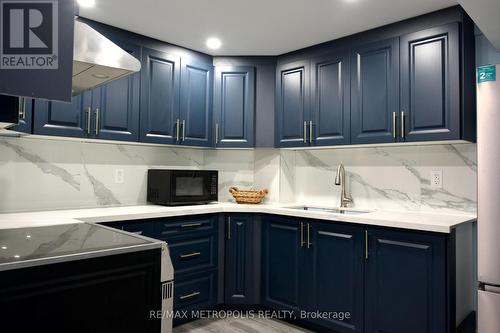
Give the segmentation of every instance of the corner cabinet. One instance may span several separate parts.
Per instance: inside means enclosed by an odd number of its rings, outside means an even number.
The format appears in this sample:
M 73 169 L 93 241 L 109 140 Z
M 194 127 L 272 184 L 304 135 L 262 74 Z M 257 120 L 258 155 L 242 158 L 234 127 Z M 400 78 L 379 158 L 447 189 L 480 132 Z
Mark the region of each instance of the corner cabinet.
M 215 147 L 226 148 L 249 148 L 254 147 L 255 100 L 255 68 L 248 66 L 222 66 L 215 69 L 214 115 Z

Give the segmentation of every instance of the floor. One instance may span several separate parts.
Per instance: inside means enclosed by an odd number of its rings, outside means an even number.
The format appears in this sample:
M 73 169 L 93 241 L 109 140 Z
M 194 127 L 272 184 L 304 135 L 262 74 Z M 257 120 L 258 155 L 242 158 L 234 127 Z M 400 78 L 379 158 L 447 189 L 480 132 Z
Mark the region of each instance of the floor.
M 253 333 L 310 333 L 314 332 L 277 320 L 264 318 L 243 318 L 230 318 L 228 319 L 202 319 L 191 322 L 174 328 L 172 333 Z

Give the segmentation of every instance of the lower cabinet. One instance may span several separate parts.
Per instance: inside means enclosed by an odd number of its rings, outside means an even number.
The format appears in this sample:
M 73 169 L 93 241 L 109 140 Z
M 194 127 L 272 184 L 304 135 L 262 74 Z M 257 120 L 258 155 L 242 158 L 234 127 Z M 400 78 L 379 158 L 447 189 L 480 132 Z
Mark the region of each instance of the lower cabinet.
M 257 304 L 259 296 L 258 293 L 258 281 L 260 277 L 257 270 L 259 261 L 259 249 L 255 242 L 257 239 L 258 228 L 260 225 L 258 219 L 251 214 L 230 214 L 225 217 L 226 226 L 225 231 L 225 261 L 224 272 L 225 276 L 224 281 L 224 304 Z
M 264 219 L 263 233 L 263 302 L 266 307 L 278 310 L 294 310 L 298 319 L 335 332 L 439 333 L 447 331 L 447 299 L 448 295 L 446 277 L 446 237 L 436 234 L 373 228 L 345 224 L 269 216 Z

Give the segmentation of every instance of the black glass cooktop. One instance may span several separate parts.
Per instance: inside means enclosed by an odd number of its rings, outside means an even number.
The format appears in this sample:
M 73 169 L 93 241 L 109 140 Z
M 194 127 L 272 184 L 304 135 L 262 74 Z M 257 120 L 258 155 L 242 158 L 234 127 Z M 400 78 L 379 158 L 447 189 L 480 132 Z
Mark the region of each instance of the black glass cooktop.
M 145 239 L 107 228 L 99 225 L 84 223 L 72 224 L 27 228 L 9 229 L 0 230 L 0 265 L 30 260 L 58 257 L 70 255 L 103 251 L 120 248 L 128 248 L 133 246 L 146 245 L 154 242 Z

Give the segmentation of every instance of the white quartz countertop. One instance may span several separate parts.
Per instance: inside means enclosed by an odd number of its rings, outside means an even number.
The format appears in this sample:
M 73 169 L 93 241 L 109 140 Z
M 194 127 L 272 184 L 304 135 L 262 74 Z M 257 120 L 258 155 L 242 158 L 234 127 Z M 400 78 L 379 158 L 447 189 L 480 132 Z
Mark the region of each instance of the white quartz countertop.
M 277 204 L 243 205 L 231 203 L 214 203 L 205 205 L 168 207 L 153 205 L 132 206 L 68 210 L 48 211 L 0 214 L 0 229 L 30 227 L 65 224 L 84 222 L 98 223 L 129 220 L 215 213 L 263 213 L 323 220 L 328 221 L 335 221 L 396 228 L 445 233 L 449 233 L 460 224 L 474 221 L 478 218 L 474 215 L 426 213 L 422 212 L 377 210 L 362 214 L 352 215 L 337 214 L 325 212 L 298 210 L 290 208 L 300 206 L 300 204 Z

